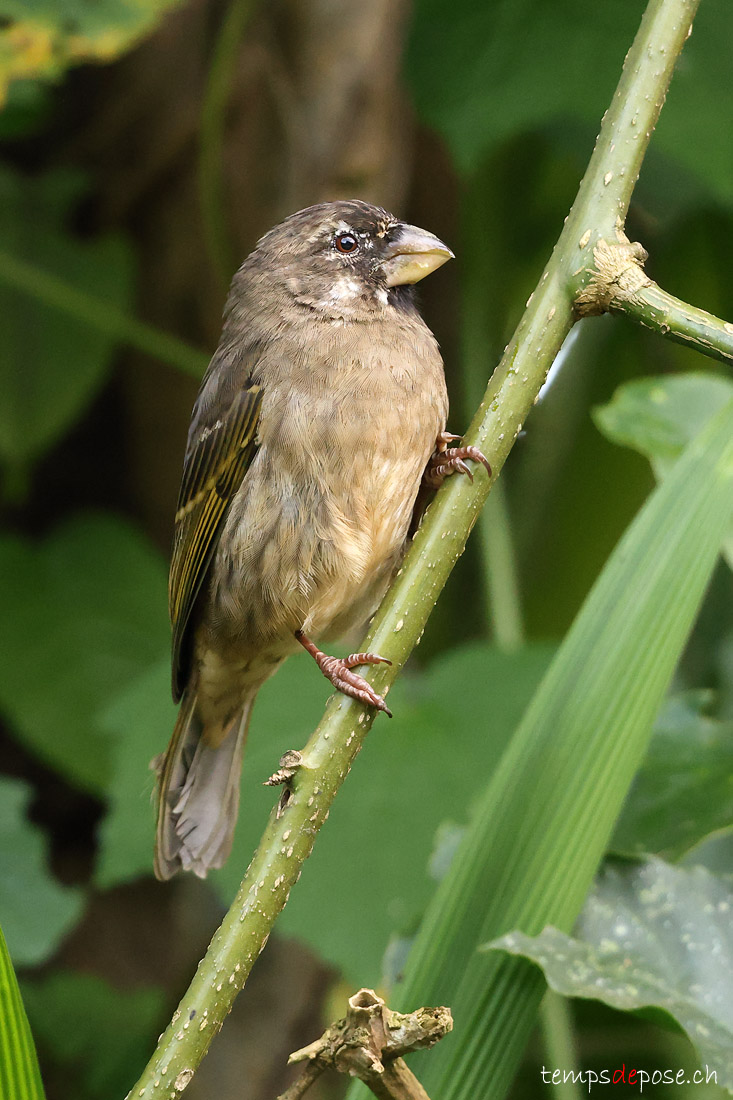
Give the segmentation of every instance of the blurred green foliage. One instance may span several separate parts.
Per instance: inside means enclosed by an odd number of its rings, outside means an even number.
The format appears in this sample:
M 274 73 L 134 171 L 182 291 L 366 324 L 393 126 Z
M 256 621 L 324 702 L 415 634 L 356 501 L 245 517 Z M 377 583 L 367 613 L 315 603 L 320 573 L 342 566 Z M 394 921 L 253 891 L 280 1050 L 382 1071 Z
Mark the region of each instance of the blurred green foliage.
M 68 82 L 46 88 L 79 61 L 111 59 L 151 30 L 169 2 L 38 3 L 0 1 L 0 92 L 13 81 L 0 123 L 0 479 L 6 510 L 0 545 L 0 710 L 19 764 L 0 784 L 0 919 L 17 966 L 44 1066 L 60 1093 L 93 1100 L 123 1093 L 146 1057 L 164 1013 L 161 991 L 120 989 L 53 963 L 60 943 L 90 901 L 151 873 L 152 820 L 150 759 L 164 748 L 175 715 L 169 694 L 165 560 L 114 478 L 104 496 L 84 487 L 99 474 L 89 409 L 107 434 L 120 433 L 131 469 L 137 443 L 120 403 L 119 342 L 2 278 L 3 254 L 30 262 L 125 312 L 133 311 L 136 244 L 122 230 L 85 226 L 82 209 L 99 184 L 54 155 L 58 110 L 68 128 Z M 561 638 L 616 541 L 650 489 L 660 476 L 731 390 L 730 382 L 691 352 L 607 318 L 580 325 L 503 473 L 528 644 L 503 654 L 489 636 L 474 549 L 453 579 L 413 667 L 393 691 L 395 721 L 376 725 L 283 916 L 281 926 L 357 985 L 378 981 L 383 968 L 393 975 L 435 887 L 427 866 L 445 863 Z M 577 0 L 554 6 L 540 0 L 416 0 L 404 65 L 419 118 L 447 147 L 457 181 L 441 195 L 457 228 L 461 284 L 461 315 L 447 333 L 456 425 L 466 421 L 560 230 L 641 13 L 641 5 L 616 0 L 591 10 Z M 733 13 L 729 0 L 704 0 L 641 177 L 629 228 L 651 250 L 650 272 L 668 290 L 733 320 L 733 146 L 724 138 L 733 124 L 729 50 Z M 678 691 L 660 715 L 650 752 L 619 822 L 612 850 L 675 859 L 688 852 L 717 872 L 730 853 L 719 841 L 733 825 L 730 740 L 733 676 L 730 574 L 720 570 L 676 678 Z M 242 812 L 233 859 L 212 881 L 217 903 L 228 903 L 273 801 L 272 790 L 261 787 L 284 749 L 300 746 L 321 713 L 328 689 L 305 659 L 293 659 L 263 690 L 257 702 L 243 780 Z M 49 826 L 37 801 L 49 776 L 70 800 L 93 796 L 100 815 L 88 856 L 92 871 L 68 877 L 41 835 Z M 678 884 L 692 918 L 700 917 L 702 879 L 717 905 L 726 886 L 712 875 L 650 863 L 605 873 L 598 890 L 633 903 L 642 941 L 656 930 L 633 885 L 655 869 Z M 73 492 L 49 497 L 74 440 Z M 650 1049 L 664 1051 L 665 1038 L 648 1031 Z M 617 1050 L 611 1024 L 603 1048 Z M 693 1027 L 711 1021 L 698 1015 L 685 1020 Z M 25 970 L 46 963 L 42 978 Z
M 25 813 L 31 792 L 23 782 L 3 778 L 0 782 L 0 908 L 4 933 L 13 959 L 18 965 L 32 965 L 44 961 L 57 947 L 61 939 L 79 918 L 84 903 L 81 890 L 62 886 L 50 876 L 46 862 L 44 841 L 38 830 L 28 823 Z
M 610 851 L 626 855 L 653 853 L 677 860 L 707 837 L 730 826 L 733 821 L 733 724 L 729 721 L 721 721 L 705 712 L 716 704 L 708 692 L 690 692 L 670 697 L 660 713 L 646 759 L 635 780 L 611 841 Z
M 0 275 L 0 324 L 3 334 L 3 353 L 0 359 L 0 454 L 6 485 L 18 492 L 27 480 L 29 466 L 47 452 L 80 417 L 109 374 L 115 343 L 111 338 L 57 311 L 49 309 L 33 298 L 4 284 Z M 87 186 L 76 172 L 55 171 L 31 178 L 0 164 L 0 242 L 12 255 L 35 263 L 44 270 L 59 275 L 76 287 L 92 290 L 106 300 L 124 306 L 129 305 L 132 286 L 132 267 L 129 245 L 118 236 L 100 236 L 88 241 L 76 239 L 67 229 L 70 212 L 78 206 Z
M 104 793 L 112 775 L 109 738 L 99 724 L 98 715 L 114 695 L 167 649 L 164 561 L 139 532 L 116 516 L 77 516 L 38 544 L 9 535 L 0 542 L 0 592 L 7 614 L 0 629 L 0 643 L 5 656 L 0 665 L 0 702 L 19 734 L 34 751 L 73 783 Z
M 489 5 L 478 0 L 458 0 L 452 5 L 440 0 L 418 0 L 406 66 L 421 116 L 443 135 L 459 170 L 468 176 L 503 142 L 518 134 L 566 123 L 593 135 L 614 91 L 626 53 L 637 30 L 643 6 L 623 0 L 610 0 L 595 9 L 591 20 L 583 0 L 566 0 L 560 5 L 549 5 L 540 0 L 497 0 Z M 652 158 L 669 157 L 713 197 L 728 204 L 733 200 L 733 153 L 726 142 L 709 142 L 704 121 L 715 104 L 715 124 L 728 128 L 733 121 L 733 90 L 729 78 L 728 43 L 733 33 L 733 12 L 726 0 L 706 0 L 696 21 L 694 34 L 683 55 L 654 142 Z
M 4 101 L 11 81 L 40 77 L 59 79 L 69 66 L 86 61 L 111 61 L 152 30 L 165 11 L 181 0 L 106 0 L 102 3 L 91 3 L 86 0 L 3 0 L 0 4 L 0 103 Z
M 82 1100 L 95 1100 L 100 1097 L 124 1097 L 135 1075 L 134 1068 L 145 1059 L 151 1035 L 163 1019 L 164 999 L 161 992 L 155 988 L 121 992 L 99 978 L 79 973 L 60 971 L 48 977 L 23 983 L 22 993 L 39 1051 L 52 1058 L 60 1073 L 74 1080 L 74 1096 Z

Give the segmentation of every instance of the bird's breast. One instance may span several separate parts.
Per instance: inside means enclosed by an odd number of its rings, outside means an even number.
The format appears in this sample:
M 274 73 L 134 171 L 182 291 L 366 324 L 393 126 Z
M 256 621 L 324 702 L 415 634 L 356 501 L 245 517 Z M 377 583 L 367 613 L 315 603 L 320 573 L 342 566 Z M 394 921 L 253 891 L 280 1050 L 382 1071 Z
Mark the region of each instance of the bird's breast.
M 219 603 L 235 621 L 252 623 L 258 633 L 284 634 L 303 626 L 317 637 L 340 633 L 352 623 L 366 618 L 377 604 L 402 553 L 422 475 L 439 433 L 445 426 L 447 401 L 440 357 L 433 346 L 432 355 L 420 356 L 414 349 L 395 366 L 389 354 L 372 354 L 367 358 L 341 356 L 324 370 L 294 371 L 264 389 L 258 452 L 232 505 L 217 557 Z

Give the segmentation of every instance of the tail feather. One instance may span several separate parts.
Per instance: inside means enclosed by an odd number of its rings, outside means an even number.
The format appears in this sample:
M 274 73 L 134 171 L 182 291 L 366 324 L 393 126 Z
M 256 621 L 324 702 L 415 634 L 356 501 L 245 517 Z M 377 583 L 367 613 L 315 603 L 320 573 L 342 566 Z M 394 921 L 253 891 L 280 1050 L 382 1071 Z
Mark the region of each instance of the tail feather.
M 210 869 L 222 866 L 230 852 L 238 809 L 242 757 L 253 699 L 249 699 L 215 747 L 207 743 L 203 724 L 197 713 L 195 693 L 191 691 L 184 694 L 175 728 L 160 771 L 158 795 L 158 817 L 154 865 L 155 875 L 162 880 L 169 879 L 180 870 L 191 871 L 202 879 Z

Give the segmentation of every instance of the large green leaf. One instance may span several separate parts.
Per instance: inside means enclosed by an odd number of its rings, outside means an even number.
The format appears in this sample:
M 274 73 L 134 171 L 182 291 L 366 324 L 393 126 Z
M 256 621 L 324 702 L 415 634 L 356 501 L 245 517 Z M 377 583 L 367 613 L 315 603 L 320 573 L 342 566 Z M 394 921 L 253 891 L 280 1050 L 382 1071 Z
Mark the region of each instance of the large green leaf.
M 580 911 L 635 772 L 646 750 L 654 721 L 714 567 L 724 534 L 733 515 L 733 400 L 690 446 L 650 497 L 611 556 L 534 697 L 491 780 L 449 870 L 439 886 L 417 936 L 399 994 L 400 1005 L 450 1004 L 456 1021 L 455 1035 L 432 1051 L 417 1073 L 427 1090 L 446 1100 L 503 1099 L 531 1031 L 544 984 L 537 970 L 524 961 L 495 953 L 479 956 L 475 948 L 513 930 L 536 936 L 549 923 L 568 933 Z
M 0 1096 L 5 1100 L 44 1100 L 44 1093 L 34 1044 L 12 964 L 3 934 L 0 928 Z
M 594 6 L 591 19 L 584 0 L 568 0 L 552 5 L 543 0 L 417 0 L 408 50 L 408 74 L 420 115 L 443 135 L 460 170 L 468 174 L 504 139 L 554 123 L 579 124 L 590 148 L 597 123 L 607 105 L 627 49 L 640 21 L 643 6 L 623 0 L 610 0 Z M 687 44 L 655 137 L 654 158 L 671 157 L 720 200 L 733 201 L 733 148 L 715 137 L 733 126 L 733 87 L 729 79 L 729 43 L 733 34 L 733 8 L 727 0 L 706 0 L 699 12 L 691 41 Z M 714 119 L 708 108 L 712 101 L 716 107 Z
M 704 692 L 669 699 L 656 723 L 648 753 L 630 791 L 610 845 L 612 851 L 627 854 L 655 853 L 675 860 L 700 843 L 707 835 L 733 825 L 733 721 L 721 722 L 704 714 L 708 700 Z
M 548 926 L 535 938 L 514 931 L 487 945 L 529 959 L 541 967 L 551 988 L 567 996 L 594 999 L 624 1011 L 652 1008 L 664 1010 L 684 1028 L 704 1065 L 717 1075 L 709 1080 L 733 1091 L 733 877 L 717 878 L 702 867 L 682 871 L 654 858 L 641 864 L 607 863 L 589 895 L 572 936 Z
M 154 776 L 150 766 L 152 759 L 164 749 L 172 732 L 176 715 L 170 692 L 170 659 L 166 656 L 127 685 L 108 703 L 100 716 L 100 724 L 109 734 L 112 766 L 107 795 L 109 810 L 101 825 L 99 836 L 99 854 L 95 876 L 98 886 L 106 888 L 152 873 L 153 840 L 155 823 L 153 800 Z
M 665 477 L 685 447 L 702 429 L 705 424 L 733 397 L 733 382 L 719 374 L 697 373 L 635 380 L 619 388 L 610 403 L 594 410 L 594 418 L 598 426 L 610 440 L 634 448 L 648 458 L 657 479 Z M 725 541 L 724 554 L 733 568 L 733 531 Z
M 0 923 L 3 927 L 11 954 L 16 965 L 33 965 L 44 961 L 55 949 L 64 935 L 75 923 L 82 909 L 83 896 L 80 890 L 60 886 L 52 877 L 47 867 L 44 842 L 38 830 L 27 821 L 26 810 L 30 795 L 29 788 L 21 781 L 0 778 Z
M 687 445 L 733 397 L 733 383 L 724 376 L 702 372 L 638 379 L 619 387 L 609 404 L 593 409 L 594 420 L 603 433 L 615 443 L 633 448 L 649 459 L 656 477 L 660 479 L 668 473 Z
M 89 0 L 0 0 L 0 108 L 4 102 L 9 82 L 31 76 L 59 77 L 69 65 L 91 60 L 109 61 L 134 45 L 139 38 L 153 29 L 167 9 L 180 0 L 104 0 L 100 3 Z
M 121 990 L 92 975 L 69 972 L 61 972 L 39 981 L 23 982 L 22 990 L 30 1021 L 50 1079 L 59 1082 L 60 1094 L 80 1100 L 107 1100 L 125 1096 L 154 1039 L 162 1018 L 164 1003 L 162 991 L 155 989 Z
M 40 544 L 9 536 L 0 541 L 0 694 L 0 705 L 15 731 L 29 747 L 73 782 L 96 791 L 103 790 L 110 776 L 109 738 L 96 717 L 113 695 L 168 651 L 165 565 L 155 550 L 126 522 L 112 517 L 91 515 L 72 520 Z
M 0 362 L 0 462 L 22 467 L 42 454 L 82 412 L 108 373 L 115 341 L 109 336 L 44 304 L 0 281 L 0 324 L 3 334 Z M 121 238 L 107 236 L 85 241 L 71 235 L 66 226 L 72 206 L 85 191 L 82 178 L 62 170 L 32 179 L 0 166 L 0 239 L 3 249 L 52 273 L 63 276 L 72 286 L 93 292 L 108 302 L 121 306 L 128 304 L 131 292 L 131 255 Z

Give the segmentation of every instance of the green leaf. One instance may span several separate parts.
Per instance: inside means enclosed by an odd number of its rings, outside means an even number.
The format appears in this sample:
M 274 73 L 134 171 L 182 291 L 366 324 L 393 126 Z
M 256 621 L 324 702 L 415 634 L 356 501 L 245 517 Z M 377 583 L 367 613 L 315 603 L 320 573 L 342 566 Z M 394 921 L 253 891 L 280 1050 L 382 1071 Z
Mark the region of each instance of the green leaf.
M 110 735 L 110 749 L 112 757 L 111 777 L 107 793 L 109 810 L 101 825 L 99 836 L 99 856 L 94 881 L 103 889 L 152 873 L 153 842 L 155 822 L 154 799 L 154 776 L 150 766 L 152 759 L 164 750 L 175 723 L 176 709 L 171 700 L 170 687 L 170 660 L 166 657 L 147 670 L 119 693 L 100 715 L 100 724 Z
M 687 445 L 733 396 L 733 383 L 723 376 L 701 372 L 636 380 L 619 388 L 610 403 L 592 411 L 596 424 L 607 437 L 620 445 L 632 447 L 649 459 L 656 478 L 660 480 L 666 476 Z M 733 569 L 733 530 L 725 541 L 724 554 Z
M 703 866 L 715 874 L 728 874 L 733 866 L 733 826 L 705 836 L 698 845 L 686 852 L 681 861 L 682 866 Z
M 566 0 L 561 4 L 548 4 L 543 0 L 495 0 L 490 5 L 477 0 L 416 0 L 406 68 L 419 114 L 443 136 L 461 173 L 470 174 L 504 139 L 561 122 L 565 133 L 573 122 L 591 145 L 597 123 L 609 101 L 628 46 L 637 29 L 643 8 L 626 0 L 610 0 L 594 8 L 591 20 L 584 0 Z M 727 143 L 716 141 L 717 127 L 733 127 L 733 87 L 730 82 L 728 44 L 733 36 L 733 10 L 727 0 L 710 0 L 700 8 L 693 36 L 685 48 L 655 138 L 654 159 L 667 158 L 690 173 L 718 199 L 733 202 L 733 155 Z M 710 101 L 716 104 L 714 120 L 709 111 Z
M 417 0 L 408 47 L 407 70 L 419 114 L 445 137 L 459 169 L 467 174 L 503 140 L 558 118 L 578 116 L 595 122 L 607 104 L 628 43 L 632 39 L 640 13 L 632 6 L 612 0 L 587 19 L 580 0 L 569 0 L 560 7 L 546 5 L 540 0 L 497 0 L 491 5 L 475 0 Z
M 4 101 L 10 81 L 35 76 L 57 78 L 71 65 L 87 61 L 110 61 L 133 46 L 140 38 L 154 28 L 166 10 L 174 6 L 180 0 L 105 0 L 99 3 L 89 3 L 84 0 L 1 0 L 0 5 L 0 107 Z
M 634 775 L 646 751 L 654 721 L 717 560 L 722 539 L 733 515 L 733 400 L 695 440 L 645 504 L 607 563 L 534 697 L 490 781 L 449 870 L 437 890 L 418 933 L 398 996 L 400 1005 L 450 1004 L 457 1022 L 455 1038 L 431 1051 L 426 1061 L 416 1054 L 413 1066 L 426 1090 L 446 1100 L 499 1100 L 505 1096 L 532 1029 L 544 984 L 535 967 L 497 953 L 478 956 L 475 948 L 513 930 L 536 936 L 548 923 L 568 933 L 578 915 Z M 349 1096 L 362 1098 L 366 1093 L 357 1086 Z
M 31 1024 L 51 1077 L 57 1072 L 60 1080 L 74 1080 L 73 1096 L 79 1100 L 108 1100 L 113 1097 L 123 1097 L 131 1085 L 138 1067 L 144 1063 L 161 1021 L 164 1009 L 164 996 L 159 989 L 119 990 L 95 976 L 63 971 L 43 980 L 23 983 L 23 994 Z
M 16 1100 L 45 1100 L 35 1047 L 15 974 L 3 934 L 0 928 L 0 1097 Z
M 80 890 L 61 886 L 53 879 L 47 867 L 44 842 L 39 832 L 25 817 L 31 789 L 20 781 L 0 778 L 0 918 L 15 965 L 35 965 L 47 959 L 54 951 L 63 937 L 79 917 L 83 904 L 83 896 Z
M 654 853 L 675 860 L 698 844 L 708 835 L 733 824 L 733 722 L 720 722 L 703 714 L 708 698 L 706 693 L 690 693 L 667 701 L 656 723 L 648 754 L 633 783 L 610 845 L 611 851 L 631 855 Z
M 733 877 L 717 878 L 701 866 L 686 871 L 652 858 L 643 864 L 606 864 L 588 898 L 571 937 L 550 926 L 534 937 L 513 931 L 486 946 L 525 957 L 541 967 L 551 988 L 566 996 L 591 998 L 625 1011 L 654 1008 L 667 1012 L 685 1029 L 702 1062 L 717 1073 L 717 1085 L 733 1090 Z
M 116 342 L 111 337 L 0 282 L 0 324 L 3 334 L 3 353 L 0 357 L 0 461 L 21 468 L 42 455 L 79 416 L 107 376 Z M 70 235 L 66 228 L 70 210 L 86 190 L 81 177 L 62 170 L 32 179 L 0 166 L 0 238 L 7 251 L 67 280 L 73 287 L 93 291 L 106 301 L 125 306 L 131 295 L 131 255 L 123 240 L 109 236 L 83 241 Z
M 112 516 L 77 517 L 39 544 L 10 536 L 0 540 L 0 602 L 4 612 L 0 620 L 0 705 L 17 733 L 29 747 L 72 782 L 95 791 L 102 791 L 110 776 L 109 738 L 99 723 L 98 714 L 116 692 L 168 652 L 165 567 L 161 557 L 129 524 Z
M 687 445 L 726 404 L 733 395 L 733 383 L 723 376 L 701 372 L 639 379 L 620 386 L 609 403 L 593 410 L 593 417 L 600 430 L 613 442 L 633 448 L 649 459 L 656 477 L 660 479 L 668 473 Z

